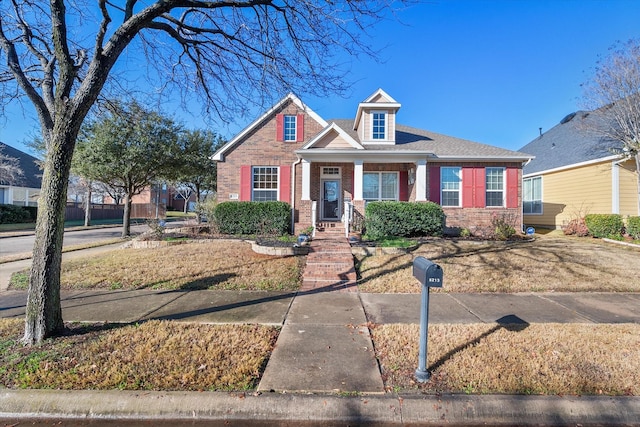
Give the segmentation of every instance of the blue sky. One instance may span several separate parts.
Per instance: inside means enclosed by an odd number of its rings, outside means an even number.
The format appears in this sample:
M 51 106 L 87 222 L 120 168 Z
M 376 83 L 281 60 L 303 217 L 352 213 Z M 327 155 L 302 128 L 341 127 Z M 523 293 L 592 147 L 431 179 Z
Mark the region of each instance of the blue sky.
M 384 47 L 380 63 L 367 58 L 352 64 L 350 79 L 355 82 L 348 100 L 337 97 L 319 98 L 302 98 L 305 103 L 324 118 L 352 118 L 358 104 L 380 87 L 402 104 L 398 117 L 399 123 L 514 150 L 520 148 L 539 135 L 539 126 L 545 131 L 556 125 L 565 115 L 581 108 L 581 84 L 587 80 L 598 59 L 617 41 L 640 37 L 640 0 L 432 0 L 409 8 L 398 15 L 400 22 L 390 20 L 380 24 L 372 34 L 371 44 L 378 49 Z M 0 140 L 19 149 L 24 149 L 20 142 L 36 131 L 33 121 L 23 118 L 21 113 L 13 112 L 0 125 Z M 229 126 L 222 126 L 215 130 L 230 138 L 251 121 L 250 117 Z M 185 114 L 185 125 L 191 126 Z

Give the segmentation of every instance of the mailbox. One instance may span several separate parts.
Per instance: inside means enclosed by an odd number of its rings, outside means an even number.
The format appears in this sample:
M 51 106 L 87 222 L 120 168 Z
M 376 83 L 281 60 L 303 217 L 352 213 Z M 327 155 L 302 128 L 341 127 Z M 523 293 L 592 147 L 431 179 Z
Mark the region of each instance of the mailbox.
M 423 285 L 430 287 L 443 287 L 443 271 L 440 266 L 421 256 L 418 256 L 413 262 L 413 276 Z

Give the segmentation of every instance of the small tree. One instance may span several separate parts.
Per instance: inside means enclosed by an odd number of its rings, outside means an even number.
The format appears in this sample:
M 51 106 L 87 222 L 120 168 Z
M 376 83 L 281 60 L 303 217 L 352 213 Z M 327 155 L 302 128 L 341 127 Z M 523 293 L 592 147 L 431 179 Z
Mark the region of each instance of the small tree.
M 195 193 L 197 202 L 202 202 L 204 195 L 216 190 L 216 175 L 217 162 L 213 161 L 212 157 L 216 150 L 227 142 L 221 136 L 212 131 L 194 130 L 187 130 L 181 134 L 179 141 L 181 152 L 178 161 L 179 165 L 174 169 L 175 175 L 171 180 L 176 190 L 185 200 L 184 212 L 186 213 L 188 200 L 191 195 Z
M 91 122 L 87 125 L 77 145 L 73 168 L 82 176 L 88 179 L 102 182 L 113 188 L 119 189 L 125 196 L 122 237 L 130 236 L 130 224 L 132 197 L 149 187 L 157 180 L 171 175 L 180 162 L 174 162 L 174 158 L 179 157 L 178 136 L 181 130 L 171 119 L 147 110 L 134 101 L 128 104 L 112 103 L 102 118 Z
M 590 81 L 584 84 L 584 100 L 588 108 L 593 110 L 597 118 L 585 122 L 588 130 L 600 135 L 606 139 L 619 142 L 620 146 L 612 151 L 621 157 L 635 160 L 638 192 L 637 197 L 638 210 L 640 213 L 640 40 L 630 40 L 624 43 L 619 43 L 612 48 L 609 55 L 599 62 Z

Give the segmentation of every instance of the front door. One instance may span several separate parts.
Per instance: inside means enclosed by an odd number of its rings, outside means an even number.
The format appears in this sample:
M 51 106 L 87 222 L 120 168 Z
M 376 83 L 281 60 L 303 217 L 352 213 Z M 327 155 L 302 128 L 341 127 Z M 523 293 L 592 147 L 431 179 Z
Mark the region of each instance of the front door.
M 322 180 L 321 218 L 323 220 L 339 220 L 341 216 L 340 189 L 340 180 Z

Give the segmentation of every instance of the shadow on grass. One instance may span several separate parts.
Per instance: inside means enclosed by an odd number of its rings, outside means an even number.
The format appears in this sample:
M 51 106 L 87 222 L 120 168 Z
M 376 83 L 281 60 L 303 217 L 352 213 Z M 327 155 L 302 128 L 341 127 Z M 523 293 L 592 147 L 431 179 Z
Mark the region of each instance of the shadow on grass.
M 457 354 L 480 343 L 485 338 L 502 329 L 505 329 L 511 332 L 519 332 L 525 330 L 530 324 L 514 314 L 504 316 L 496 320 L 497 325 L 474 339 L 458 346 L 453 349 L 429 366 L 429 371 L 435 371 Z

